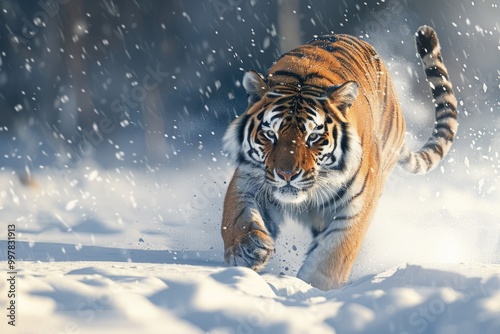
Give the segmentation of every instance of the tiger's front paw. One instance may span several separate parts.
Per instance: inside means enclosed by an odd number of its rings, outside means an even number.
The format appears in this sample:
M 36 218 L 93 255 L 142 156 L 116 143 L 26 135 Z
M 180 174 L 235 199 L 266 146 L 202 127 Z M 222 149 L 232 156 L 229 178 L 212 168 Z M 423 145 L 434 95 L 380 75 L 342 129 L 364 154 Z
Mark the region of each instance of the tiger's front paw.
M 248 267 L 256 271 L 260 271 L 265 266 L 274 250 L 274 243 L 271 237 L 262 231 L 258 230 L 252 230 L 246 234 L 233 245 L 229 247 L 225 250 L 225 261 L 230 265 Z

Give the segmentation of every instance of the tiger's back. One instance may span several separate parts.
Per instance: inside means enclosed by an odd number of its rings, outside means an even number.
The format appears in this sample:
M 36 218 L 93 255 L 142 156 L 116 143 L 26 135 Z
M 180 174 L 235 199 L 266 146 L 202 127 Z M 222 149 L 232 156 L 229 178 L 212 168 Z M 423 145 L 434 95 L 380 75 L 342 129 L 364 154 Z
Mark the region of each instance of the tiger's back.
M 317 37 L 308 43 L 282 55 L 264 77 L 253 71 L 246 72 L 243 83 L 248 95 L 249 106 L 246 112 L 231 124 L 224 138 L 224 146 L 237 167 L 226 194 L 221 232 L 224 240 L 225 258 L 228 263 L 250 267 L 259 271 L 266 263 L 274 250 L 274 243 L 286 215 L 291 216 L 308 227 L 313 235 L 313 240 L 298 276 L 318 288 L 327 289 L 339 287 L 347 280 L 389 173 L 397 163 L 411 173 L 424 173 L 434 168 L 449 150 L 457 128 L 456 100 L 440 52 L 440 47 L 434 31 L 428 27 L 421 27 L 417 35 L 417 50 L 420 54 L 435 102 L 436 123 L 432 134 L 422 148 L 414 153 L 404 142 L 405 123 L 389 73 L 373 48 L 367 43 L 349 35 L 330 35 Z

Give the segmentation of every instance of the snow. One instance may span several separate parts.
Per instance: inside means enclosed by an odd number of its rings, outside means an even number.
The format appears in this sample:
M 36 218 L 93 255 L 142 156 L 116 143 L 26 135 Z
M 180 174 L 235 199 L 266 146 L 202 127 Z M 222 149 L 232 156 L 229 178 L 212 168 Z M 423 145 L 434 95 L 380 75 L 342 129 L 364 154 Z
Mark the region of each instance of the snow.
M 16 289 L 17 317 L 15 329 L 6 322 L 7 258 L 6 226 L 0 237 L 0 261 L 4 272 L 0 281 L 2 319 L 0 333 L 202 333 L 500 333 L 500 264 L 498 252 L 500 210 L 496 190 L 487 195 L 477 188 L 478 180 L 486 181 L 473 173 L 455 172 L 452 184 L 439 171 L 428 177 L 409 177 L 397 169 L 390 179 L 349 282 L 343 289 L 324 292 L 316 289 L 295 277 L 310 238 L 303 228 L 291 221 L 278 241 L 276 253 L 262 273 L 239 267 L 226 267 L 222 260 L 222 241 L 219 234 L 222 200 L 232 170 L 219 161 L 212 163 L 205 173 L 199 168 L 151 172 L 129 169 L 106 170 L 90 162 L 77 169 L 58 171 L 47 168 L 32 173 L 37 182 L 31 187 L 22 186 L 14 172 L 0 172 L 0 208 L 4 222 L 16 225 Z M 474 171 L 475 163 L 471 159 L 468 167 Z
M 424 332 L 469 333 L 496 333 L 500 327 L 500 265 L 401 265 L 375 275 L 366 276 L 337 291 L 322 292 L 293 277 L 268 274 L 260 275 L 247 268 L 223 268 L 216 262 L 205 265 L 191 265 L 189 259 L 176 264 L 160 263 L 121 263 L 117 257 L 115 262 L 76 261 L 66 262 L 26 262 L 20 275 L 18 299 L 21 303 L 17 330 L 26 333 L 37 333 L 49 330 L 58 331 L 71 328 L 71 332 L 116 333 L 135 333 L 139 330 L 154 333 L 250 333 L 254 332 L 265 333 L 420 333 Z M 45 325 L 42 331 L 39 320 Z
M 209 1 L 201 6 L 175 0 L 162 7 L 146 1 L 123 5 L 107 0 L 86 4 L 88 12 L 71 11 L 53 0 L 38 8 L 27 2 L 3 1 L 3 48 L 0 55 L 0 101 L 2 108 L 0 186 L 0 333 L 283 333 L 500 333 L 500 139 L 498 65 L 498 4 L 463 2 L 460 6 L 434 5 L 434 10 L 406 1 L 361 2 L 331 6 L 325 1 L 290 10 L 288 14 L 300 19 L 301 34 L 281 33 L 275 15 L 278 8 L 273 2 Z M 313 288 L 295 277 L 305 255 L 311 234 L 291 220 L 276 243 L 276 252 L 262 274 L 243 268 L 229 268 L 224 264 L 220 228 L 223 197 L 232 172 L 220 150 L 220 138 L 229 121 L 244 110 L 246 103 L 240 79 L 247 69 L 265 70 L 280 53 L 280 40 L 300 36 L 304 41 L 325 32 L 352 33 L 372 43 L 388 66 L 403 107 L 411 146 L 418 147 L 428 136 L 434 122 L 429 90 L 410 38 L 421 23 L 436 26 L 460 106 L 460 128 L 452 150 L 437 170 L 425 177 L 412 177 L 396 169 L 388 182 L 349 281 L 343 289 L 325 292 Z M 14 224 L 16 236 L 16 328 L 7 325 L 8 289 L 8 228 Z M 144 81 L 154 70 L 158 91 L 145 88 Z M 79 167 L 58 169 L 66 158 Z M 109 169 L 88 160 L 91 156 Z M 57 4 L 47 13 L 46 4 Z

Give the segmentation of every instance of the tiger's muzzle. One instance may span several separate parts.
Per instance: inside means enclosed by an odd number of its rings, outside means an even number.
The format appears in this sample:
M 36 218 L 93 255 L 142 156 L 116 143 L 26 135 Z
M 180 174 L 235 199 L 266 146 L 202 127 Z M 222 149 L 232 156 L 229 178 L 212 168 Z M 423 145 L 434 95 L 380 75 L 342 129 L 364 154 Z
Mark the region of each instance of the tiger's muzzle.
M 284 204 L 299 204 L 307 199 L 307 189 L 303 187 L 302 180 L 305 171 L 297 169 L 292 172 L 274 169 L 274 179 L 272 183 L 273 187 L 273 195 L 275 199 Z

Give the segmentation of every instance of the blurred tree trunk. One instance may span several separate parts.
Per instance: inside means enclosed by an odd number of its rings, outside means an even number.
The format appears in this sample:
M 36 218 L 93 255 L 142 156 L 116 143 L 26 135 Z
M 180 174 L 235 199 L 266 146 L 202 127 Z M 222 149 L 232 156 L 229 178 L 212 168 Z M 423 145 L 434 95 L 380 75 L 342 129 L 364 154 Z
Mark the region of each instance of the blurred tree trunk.
M 164 161 L 166 157 L 167 149 L 165 134 L 165 128 L 166 122 L 165 118 L 166 112 L 162 99 L 162 93 L 161 81 L 152 83 L 155 87 L 152 89 L 146 89 L 146 93 L 144 97 L 140 102 L 140 109 L 142 122 L 144 125 L 144 139 L 146 151 L 145 155 L 150 163 L 160 163 Z M 148 15 L 149 10 L 136 17 L 137 24 L 154 36 L 158 36 L 158 29 L 162 29 L 160 25 L 152 25 Z M 148 75 L 148 68 L 155 69 L 159 66 L 160 70 L 166 66 L 163 63 L 157 64 L 150 60 L 141 64 L 146 67 L 140 68 L 141 77 L 140 82 Z M 165 12 L 171 12 L 171 6 L 168 1 L 156 4 L 156 12 L 160 15 Z M 150 58 L 150 54 L 145 54 L 144 59 Z M 126 8 L 133 8 L 134 5 L 130 4 Z
M 165 135 L 165 122 L 164 118 L 165 110 L 161 97 L 160 88 L 150 91 L 142 103 L 141 107 L 142 117 L 145 125 L 144 129 L 145 133 L 145 143 L 147 151 L 147 157 L 150 162 L 162 162 L 165 158 L 167 149 Z
M 85 129 L 91 128 L 93 123 L 97 121 L 99 116 L 94 110 L 94 106 L 90 94 L 87 72 L 87 65 L 85 43 L 88 37 L 86 20 L 85 13 L 85 6 L 83 0 L 72 0 L 71 4 L 60 7 L 62 12 L 61 26 L 63 39 L 63 46 L 67 63 L 67 83 L 69 86 L 67 90 L 67 94 L 71 94 L 67 100 L 64 96 L 60 97 L 62 110 L 61 117 L 61 131 L 69 135 L 76 132 L 76 126 L 80 126 Z
M 280 49 L 281 53 L 286 52 L 302 44 L 299 13 L 300 13 L 299 8 L 299 0 L 278 0 L 278 28 L 280 36 Z

